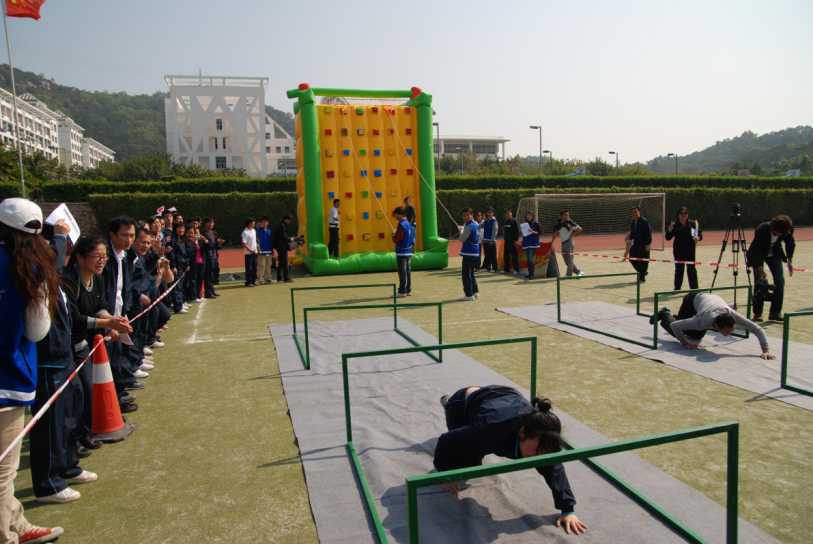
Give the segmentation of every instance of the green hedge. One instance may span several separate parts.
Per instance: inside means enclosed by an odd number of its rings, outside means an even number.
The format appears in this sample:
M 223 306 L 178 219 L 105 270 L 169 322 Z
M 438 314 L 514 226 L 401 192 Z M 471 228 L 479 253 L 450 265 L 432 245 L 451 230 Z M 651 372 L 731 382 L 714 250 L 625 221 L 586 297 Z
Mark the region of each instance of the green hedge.
M 202 194 L 176 193 L 90 195 L 88 200 L 95 212 L 100 225 L 105 225 L 112 216 L 126 214 L 139 218 L 149 217 L 159 205 L 170 203 L 178 207 L 185 217 L 215 215 L 218 224 L 217 230 L 230 244 L 237 244 L 245 217 L 267 215 L 275 222 L 285 213 L 296 214 L 296 195 L 294 192 L 238 193 Z M 616 189 L 611 188 L 547 189 L 547 192 L 580 192 L 601 193 L 624 192 L 665 192 L 668 217 L 680 206 L 685 204 L 691 208 L 693 217 L 698 217 L 707 230 L 724 229 L 728 223 L 731 208 L 736 202 L 742 205 L 742 225 L 749 229 L 777 213 L 788 213 L 797 225 L 813 225 L 813 189 L 756 189 L 688 188 L 625 187 Z M 469 206 L 479 210 L 490 206 L 501 212 L 509 208 L 515 210 L 520 199 L 538 194 L 537 188 L 504 190 L 438 190 L 438 197 L 459 222 L 460 209 Z M 457 232 L 445 211 L 438 208 L 439 233 L 446 235 Z
M 813 188 L 813 178 L 717 177 L 663 176 L 615 177 L 571 177 L 567 176 L 547 177 L 512 176 L 451 176 L 437 178 L 438 190 L 471 189 L 505 189 L 536 188 L 541 189 L 556 188 L 615 187 L 654 187 L 660 189 L 682 187 L 774 188 Z M 281 191 L 295 191 L 295 178 L 248 179 L 240 178 L 209 178 L 187 180 L 122 182 L 100 181 L 52 181 L 41 184 L 42 199 L 51 202 L 76 202 L 86 200 L 89 194 L 143 193 L 225 193 L 240 192 L 267 193 Z
M 18 183 L 0 182 L 0 199 L 20 196 L 20 184 Z

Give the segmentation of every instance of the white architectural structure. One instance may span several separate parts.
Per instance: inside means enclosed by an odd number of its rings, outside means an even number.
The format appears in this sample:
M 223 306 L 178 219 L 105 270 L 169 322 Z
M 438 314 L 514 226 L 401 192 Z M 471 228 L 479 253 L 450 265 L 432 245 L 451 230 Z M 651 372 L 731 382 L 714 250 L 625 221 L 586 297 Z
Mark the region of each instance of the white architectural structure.
M 273 175 L 278 173 L 283 175 L 292 174 L 295 170 L 295 139 L 290 135 L 277 123 L 270 116 L 265 115 L 265 151 L 268 163 L 268 172 Z
M 75 166 L 83 167 L 82 154 L 82 145 L 84 138 L 84 128 L 79 125 L 65 114 L 60 114 L 58 118 L 59 163 L 69 168 Z
M 501 137 L 457 136 L 445 136 L 435 140 L 434 146 L 436 156 L 439 152 L 440 157 L 448 156 L 457 157 L 462 153 L 476 155 L 477 159 L 483 159 L 487 157 L 495 159 L 505 159 L 505 143 L 511 140 Z
M 116 152 L 92 138 L 84 138 L 81 146 L 82 168 L 89 169 L 97 168 L 100 163 L 105 162 L 115 162 L 115 153 Z
M 165 101 L 167 151 L 175 162 L 186 164 L 196 164 L 208 169 L 243 169 L 251 177 L 266 177 L 269 172 L 266 137 L 265 93 L 268 79 L 259 77 L 242 77 L 166 75 L 165 80 L 169 88 L 169 95 Z
M 40 153 L 49 159 L 58 158 L 58 130 L 57 115 L 49 109 L 32 95 L 26 94 L 17 99 L 17 109 L 20 137 L 24 154 Z M 0 89 L 0 144 L 9 149 L 16 149 L 17 143 L 13 114 L 14 108 L 12 94 L 4 89 Z

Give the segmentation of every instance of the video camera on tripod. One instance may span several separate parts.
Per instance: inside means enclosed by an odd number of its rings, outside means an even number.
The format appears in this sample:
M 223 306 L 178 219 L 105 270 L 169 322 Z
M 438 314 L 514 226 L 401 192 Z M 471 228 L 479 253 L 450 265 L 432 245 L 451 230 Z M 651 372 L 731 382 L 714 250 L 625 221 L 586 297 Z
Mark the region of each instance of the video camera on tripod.
M 736 203 L 732 205 L 730 218 L 722 241 L 719 255 L 713 273 L 713 277 L 711 287 L 714 287 L 717 279 L 719 270 L 727 247 L 731 243 L 732 262 L 731 265 L 733 275 L 734 285 L 736 288 L 738 282 L 739 270 L 741 263 L 740 255 L 745 255 L 747 250 L 747 245 L 744 232 L 741 224 L 742 212 L 742 207 L 740 203 Z M 751 284 L 751 279 L 748 270 L 747 262 L 743 258 L 742 263 L 746 268 L 746 276 L 749 287 Z M 736 291 L 735 289 L 733 309 L 737 309 Z

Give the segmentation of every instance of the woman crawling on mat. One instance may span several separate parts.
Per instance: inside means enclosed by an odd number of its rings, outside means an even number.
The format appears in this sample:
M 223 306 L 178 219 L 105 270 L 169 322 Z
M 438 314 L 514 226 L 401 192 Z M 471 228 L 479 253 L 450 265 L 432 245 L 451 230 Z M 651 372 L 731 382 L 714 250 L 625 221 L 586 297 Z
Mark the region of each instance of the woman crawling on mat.
M 435 450 L 434 463 L 436 470 L 443 471 L 480 465 L 484 456 L 491 454 L 516 459 L 561 451 L 561 422 L 551 410 L 551 400 L 535 398 L 531 404 L 516 390 L 507 386 L 490 385 L 490 386 L 462 388 L 450 396 L 445 394 L 441 399 L 445 414 L 448 431 L 440 436 Z M 567 533 L 583 534 L 588 528 L 574 513 L 575 499 L 562 464 L 557 464 L 536 469 L 545 479 L 553 494 L 554 504 L 562 513 L 555 523 Z M 458 483 L 447 484 L 446 489 L 456 494 L 460 491 Z

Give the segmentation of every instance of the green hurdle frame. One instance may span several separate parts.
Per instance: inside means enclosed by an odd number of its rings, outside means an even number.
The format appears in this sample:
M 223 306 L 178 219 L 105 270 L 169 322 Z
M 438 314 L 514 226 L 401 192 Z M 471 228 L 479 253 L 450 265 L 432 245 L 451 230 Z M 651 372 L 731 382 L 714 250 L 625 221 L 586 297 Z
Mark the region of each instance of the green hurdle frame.
M 653 316 L 658 314 L 659 298 L 668 296 L 683 295 L 694 293 L 709 293 L 721 291 L 734 291 L 734 296 L 736 301 L 736 294 L 739 290 L 743 289 L 747 290 L 746 317 L 751 319 L 752 295 L 752 287 L 749 285 L 736 285 L 732 286 L 727 286 L 711 288 L 665 291 L 654 293 Z M 658 335 L 660 324 L 657 319 L 653 325 L 653 336 L 652 349 L 658 349 Z M 732 336 L 745 339 L 751 336 L 747 329 L 742 333 L 733 332 Z
M 530 385 L 531 397 L 536 396 L 537 354 L 538 337 L 515 337 L 511 338 L 441 344 L 429 346 L 421 346 L 359 352 L 342 353 L 342 367 L 346 432 L 347 441 L 346 448 L 356 476 L 359 480 L 366 506 L 380 544 L 387 544 L 388 540 L 385 529 L 378 514 L 376 503 L 353 442 L 350 397 L 348 363 L 352 359 L 413 353 L 427 353 L 434 351 L 441 352 L 445 350 L 498 345 L 529 343 L 531 351 L 531 380 Z
M 813 311 L 800 311 L 796 312 L 788 312 L 784 314 L 783 323 L 783 336 L 782 351 L 781 368 L 780 387 L 784 389 L 808 396 L 813 396 L 813 391 L 789 384 L 787 380 L 787 374 L 789 362 L 790 329 L 791 319 L 795 317 L 808 316 L 813 316 Z
M 344 306 L 331 306 L 307 307 L 303 309 L 303 319 L 305 343 L 305 355 L 302 360 L 306 369 L 310 369 L 309 330 L 309 313 L 318 312 L 388 308 L 393 309 L 393 331 L 415 347 L 421 344 L 398 327 L 398 309 L 437 307 L 438 344 L 443 344 L 443 302 L 425 302 L 423 303 L 408 303 L 368 304 Z M 443 362 L 443 353 L 440 349 L 437 355 L 426 351 L 426 355 L 436 362 Z
M 309 369 L 309 358 L 305 358 L 304 348 L 301 346 L 297 332 L 296 306 L 295 295 L 297 292 L 308 291 L 341 290 L 346 289 L 363 289 L 387 287 L 391 289 L 391 297 L 394 305 L 397 300 L 397 287 L 395 283 L 376 283 L 372 284 L 366 284 L 327 286 L 297 287 L 290 288 L 290 297 L 292 320 L 292 330 L 294 342 L 296 346 L 301 360 L 305 369 Z
M 599 466 L 599 472 L 618 488 L 688 541 L 701 544 L 706 541 L 655 503 L 633 488 L 613 473 L 597 464 L 592 458 L 718 434 L 727 434 L 727 465 L 726 544 L 738 543 L 738 491 L 739 425 L 735 422 L 724 422 L 718 424 L 647 436 L 642 438 L 620 441 L 608 444 L 575 449 L 487 465 L 412 476 L 406 478 L 410 544 L 419 544 L 418 491 L 422 487 L 519 471 L 578 460 L 582 461 L 595 470 Z
M 638 345 L 647 348 L 653 348 L 652 343 L 646 343 L 634 340 L 597 329 L 562 319 L 561 302 L 561 283 L 564 281 L 576 281 L 603 278 L 611 278 L 634 277 L 636 289 L 636 315 L 649 318 L 650 315 L 641 312 L 641 290 L 640 283 L 637 272 L 628 272 L 626 273 L 616 273 L 576 276 L 557 277 L 556 286 L 556 300 L 557 322 L 591 332 Z

